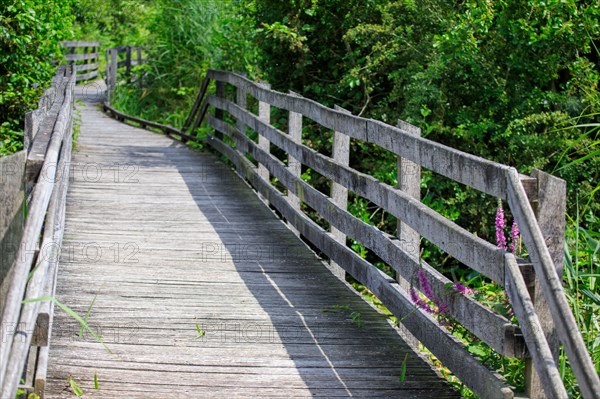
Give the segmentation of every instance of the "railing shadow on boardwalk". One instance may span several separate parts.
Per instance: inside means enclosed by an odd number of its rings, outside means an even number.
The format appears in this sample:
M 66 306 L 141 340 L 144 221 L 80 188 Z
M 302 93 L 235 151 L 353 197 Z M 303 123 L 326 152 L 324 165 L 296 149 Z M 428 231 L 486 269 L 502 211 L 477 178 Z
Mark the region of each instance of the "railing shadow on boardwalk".
M 196 154 L 198 163 L 181 167 L 181 163 L 168 161 L 176 149 L 189 152 L 181 143 L 173 142 L 172 146 L 165 148 L 137 146 L 122 146 L 118 150 L 125 154 L 153 153 L 152 158 L 146 163 L 137 163 L 129 166 L 139 167 L 174 168 L 181 176 L 201 213 L 207 220 L 220 239 L 202 242 L 201 235 L 186 238 L 203 244 L 190 274 L 202 273 L 204 267 L 211 269 L 233 265 L 247 291 L 241 290 L 241 298 L 223 298 L 223 302 L 231 306 L 230 311 L 221 312 L 202 309 L 196 314 L 198 326 L 205 334 L 197 343 L 247 348 L 251 358 L 246 361 L 261 363 L 279 377 L 257 373 L 256 393 L 266 389 L 276 391 L 282 388 L 306 389 L 314 396 L 406 397 L 458 397 L 457 393 L 423 360 L 413 352 L 388 323 L 385 316 L 378 313 L 329 272 L 320 259 L 312 253 L 229 167 L 210 154 Z M 278 371 L 273 371 L 270 356 L 281 356 L 276 347 L 282 348 L 292 362 Z M 262 313 L 244 314 L 244 303 L 248 303 L 247 292 L 255 300 Z M 286 373 L 291 374 L 290 387 L 276 385 Z M 406 381 L 399 380 L 403 361 L 407 355 Z M 203 292 L 199 291 L 196 303 L 201 304 Z M 303 381 L 300 386 L 295 374 Z M 356 312 L 354 321 L 351 312 Z

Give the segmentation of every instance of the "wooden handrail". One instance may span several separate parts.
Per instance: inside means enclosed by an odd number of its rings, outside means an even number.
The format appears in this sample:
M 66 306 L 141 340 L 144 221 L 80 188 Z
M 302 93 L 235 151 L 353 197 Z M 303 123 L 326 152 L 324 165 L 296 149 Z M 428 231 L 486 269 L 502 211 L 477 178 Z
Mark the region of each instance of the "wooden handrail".
M 68 50 L 65 59 L 69 65 L 75 65 L 76 72 L 90 71 L 85 73 L 78 73 L 76 79 L 77 82 L 84 81 L 96 78 L 98 75 L 98 64 L 100 44 L 99 42 L 91 41 L 66 41 L 61 44 Z M 77 53 L 80 48 L 81 52 Z
M 35 299 L 45 294 L 44 290 L 48 287 L 53 288 L 53 284 L 47 284 L 55 279 L 49 272 L 51 260 L 43 250 L 36 254 L 34 250 L 43 231 L 42 248 L 50 243 L 55 247 L 60 247 L 64 225 L 64 212 L 66 191 L 68 184 L 68 176 L 58 174 L 57 165 L 64 167 L 70 158 L 73 123 L 74 91 L 76 80 L 75 67 L 60 67 L 53 82 L 55 96 L 48 112 L 30 114 L 35 121 L 30 124 L 39 126 L 32 138 L 32 149 L 38 148 L 36 143 L 45 143 L 47 149 L 43 151 L 43 161 L 37 175 L 29 177 L 38 181 L 32 191 L 26 222 L 15 261 L 11 269 L 10 282 L 1 320 L 4 327 L 14 326 L 14 331 L 6 334 L 5 339 L 0 347 L 0 397 L 15 397 L 17 389 L 27 357 L 40 307 L 40 303 L 22 304 L 24 299 Z M 44 118 L 36 123 L 35 118 Z

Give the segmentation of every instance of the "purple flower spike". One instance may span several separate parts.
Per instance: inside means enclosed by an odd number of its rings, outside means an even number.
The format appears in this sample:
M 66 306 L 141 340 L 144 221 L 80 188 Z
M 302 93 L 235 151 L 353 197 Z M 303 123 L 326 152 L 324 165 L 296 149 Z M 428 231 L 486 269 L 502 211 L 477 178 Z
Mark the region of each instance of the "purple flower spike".
M 418 275 L 421 288 L 421 290 L 426 297 L 430 300 L 437 303 L 437 300 L 435 295 L 432 289 L 426 274 L 423 269 L 419 269 L 418 271 Z
M 420 301 L 418 294 L 414 288 L 411 288 L 410 291 L 411 300 L 416 304 Z
M 414 302 L 416 306 L 430 314 L 434 314 L 434 311 L 424 300 L 420 298 L 418 293 L 417 292 L 414 288 L 411 288 L 410 291 L 411 300 Z
M 504 231 L 505 225 L 504 210 L 500 205 L 497 209 L 495 222 L 496 234 L 496 239 L 498 247 L 506 251 L 508 249 L 505 235 Z
M 511 230 L 511 252 L 516 255 L 516 251 L 518 247 L 518 243 L 520 236 L 520 231 L 516 221 L 513 221 L 512 227 Z

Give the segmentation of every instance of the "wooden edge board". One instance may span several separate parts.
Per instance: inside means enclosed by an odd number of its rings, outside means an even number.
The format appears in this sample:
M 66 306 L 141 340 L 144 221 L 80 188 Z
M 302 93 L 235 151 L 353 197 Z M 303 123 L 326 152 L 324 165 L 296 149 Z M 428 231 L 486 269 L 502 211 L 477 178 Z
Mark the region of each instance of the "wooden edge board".
M 296 212 L 283 195 L 258 175 L 258 171 L 247 159 L 243 158 L 233 149 L 212 135 L 206 142 L 232 161 L 250 182 L 255 189 L 269 201 L 305 237 L 374 293 L 394 315 L 400 319 L 414 335 L 420 339 L 461 381 L 480 396 L 488 398 L 508 399 L 513 398 L 513 392 L 500 376 L 479 362 L 464 346 L 461 342 L 446 331 L 429 315 L 424 313 L 415 307 L 405 293 L 401 290 L 396 282 L 348 248 L 337 242 L 331 233 L 324 231 L 304 214 Z
M 142 128 L 151 127 L 161 130 L 162 132 L 171 137 L 173 135 L 179 136 L 183 139 L 180 141 L 186 142 L 190 140 L 195 141 L 197 140 L 197 138 L 171 126 L 165 125 L 159 123 L 128 115 L 117 110 L 112 107 L 106 102 L 104 102 L 103 107 L 105 112 L 107 111 L 115 117 L 115 119 L 122 120 L 129 120 L 140 124 Z

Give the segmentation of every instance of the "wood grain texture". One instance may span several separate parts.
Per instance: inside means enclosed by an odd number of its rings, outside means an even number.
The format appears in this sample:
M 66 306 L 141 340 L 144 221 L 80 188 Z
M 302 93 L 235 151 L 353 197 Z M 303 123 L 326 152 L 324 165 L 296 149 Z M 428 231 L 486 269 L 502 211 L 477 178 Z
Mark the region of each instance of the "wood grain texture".
M 46 398 L 72 397 L 66 388 L 68 375 L 77 380 L 89 397 L 168 398 L 209 397 L 213 398 L 260 397 L 348 397 L 449 398 L 458 396 L 420 356 L 412 352 L 382 316 L 328 272 L 320 260 L 266 207 L 249 187 L 214 155 L 195 152 L 168 138 L 113 121 L 89 105 L 82 110 L 83 120 L 67 201 L 65 236 L 56 292 L 59 299 L 83 316 L 95 297 L 89 320 L 91 327 L 103 336 L 112 353 L 107 351 L 87 333 L 80 337 L 78 324 L 61 312 L 56 313 L 50 345 Z M 406 382 L 399 382 L 401 363 L 408 354 Z M 352 322 L 351 312 L 359 312 L 364 322 L 362 329 Z M 98 374 L 100 390 L 92 389 L 94 373 Z M 206 334 L 198 337 L 198 328 Z

